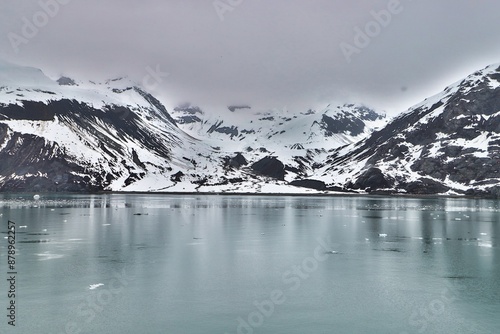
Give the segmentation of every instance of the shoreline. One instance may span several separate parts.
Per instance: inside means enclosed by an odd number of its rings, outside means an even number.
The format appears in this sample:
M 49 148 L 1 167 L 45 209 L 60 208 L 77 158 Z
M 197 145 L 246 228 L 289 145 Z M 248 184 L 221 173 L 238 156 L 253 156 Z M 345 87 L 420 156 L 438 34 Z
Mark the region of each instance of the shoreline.
M 36 192 L 30 191 L 19 191 L 7 192 L 1 191 L 0 195 L 7 195 L 26 194 L 31 196 L 36 194 L 55 195 L 59 194 L 62 195 L 156 195 L 175 196 L 190 195 L 213 196 L 236 196 L 289 197 L 362 197 L 381 198 L 385 197 L 396 198 L 417 198 L 440 199 L 444 198 L 461 199 L 487 199 L 500 200 L 500 198 L 495 196 L 478 195 L 428 194 L 405 194 L 401 193 L 395 194 L 370 193 L 342 192 L 337 191 L 333 192 L 303 193 L 266 193 L 244 192 L 165 192 L 161 191 L 157 192 L 153 191 L 107 191 L 85 192 L 48 192 L 40 191 Z

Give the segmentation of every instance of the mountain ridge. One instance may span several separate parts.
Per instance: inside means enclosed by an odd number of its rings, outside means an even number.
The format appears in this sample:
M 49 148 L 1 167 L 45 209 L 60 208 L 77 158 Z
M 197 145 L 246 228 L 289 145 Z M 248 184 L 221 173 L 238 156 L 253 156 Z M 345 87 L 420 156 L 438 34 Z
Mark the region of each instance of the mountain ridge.
M 480 193 L 497 195 L 500 178 L 498 154 L 500 134 L 500 66 L 496 64 L 487 67 L 448 87 L 444 91 L 417 105 L 405 113 L 398 116 L 383 129 L 360 143 L 354 151 L 348 154 L 338 152 L 330 157 L 332 161 L 329 171 L 336 171 L 335 164 L 343 159 L 358 161 L 358 171 L 350 170 L 351 174 L 368 176 L 373 173 L 384 176 L 386 187 L 376 187 L 388 190 L 392 187 L 413 193 L 428 192 L 424 189 L 417 189 L 420 181 L 420 188 L 435 187 L 438 193 L 473 194 Z M 348 188 L 352 188 L 360 178 L 349 176 L 354 179 L 344 184 Z M 489 178 L 493 187 L 486 186 L 474 181 L 485 181 Z M 358 182 L 358 187 L 372 187 L 365 182 Z M 374 171 L 369 168 L 377 168 L 380 172 Z M 339 176 L 346 173 L 342 171 Z
M 344 192 L 396 194 L 430 194 L 500 196 L 500 64 L 494 64 L 474 73 L 391 119 L 384 114 L 363 105 L 349 104 L 332 104 L 320 110 L 291 111 L 286 109 L 256 110 L 245 104 L 231 106 L 215 114 L 189 104 L 180 105 L 169 112 L 159 100 L 126 78 L 119 78 L 100 83 L 82 83 L 65 76 L 54 82 L 37 69 L 0 63 L 0 191 L 115 191 L 267 193 L 299 193 L 310 194 Z

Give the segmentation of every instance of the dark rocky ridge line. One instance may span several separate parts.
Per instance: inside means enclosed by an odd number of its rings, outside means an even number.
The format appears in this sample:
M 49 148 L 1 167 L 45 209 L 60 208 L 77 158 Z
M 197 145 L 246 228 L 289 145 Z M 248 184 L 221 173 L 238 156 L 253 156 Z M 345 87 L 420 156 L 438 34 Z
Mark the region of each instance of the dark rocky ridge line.
M 18 120 L 40 122 L 39 126 L 46 122 L 59 123 L 78 136 L 84 146 L 99 150 L 108 157 L 101 157 L 107 166 L 91 164 L 79 160 L 65 147 L 37 135 L 21 134 L 7 125 L 0 123 L 0 190 L 5 191 L 47 191 L 92 192 L 103 191 L 115 180 L 125 176 L 124 185 L 128 185 L 144 177 L 150 163 L 139 158 L 135 149 L 124 147 L 122 143 L 132 139 L 141 147 L 147 147 L 150 152 L 161 157 L 167 162 L 171 160 L 173 146 L 182 141 L 174 132 L 164 133 L 160 137 L 154 132 L 142 125 L 143 121 L 136 111 L 127 106 L 119 105 L 108 105 L 98 109 L 73 99 L 62 99 L 45 102 L 22 100 L 21 105 L 7 104 L 0 105 L 0 120 Z M 176 124 L 158 100 L 137 88 L 134 90 L 152 105 L 151 109 L 143 112 L 170 124 L 171 128 L 176 128 Z M 111 136 L 109 130 L 114 131 Z
M 356 180 L 345 185 L 347 189 L 364 189 L 369 191 L 386 189 L 386 193 L 404 191 L 414 194 L 430 194 L 443 193 L 453 188 L 449 181 L 471 187 L 465 190 L 453 189 L 460 193 L 473 195 L 500 196 L 499 182 L 500 178 L 500 88 L 491 89 L 488 85 L 488 78 L 498 79 L 500 75 L 496 73 L 473 85 L 467 80 L 462 81 L 456 93 L 429 106 L 424 105 L 395 119 L 385 127 L 357 145 L 353 151 L 346 155 L 334 154 L 330 156 L 328 172 L 334 170 L 347 161 L 366 161 L 367 168 Z M 399 170 L 405 161 L 411 161 L 410 147 L 421 147 L 422 152 L 410 167 L 411 171 L 421 176 L 419 180 L 408 182 L 406 178 L 394 177 L 376 166 L 387 165 Z M 486 153 L 477 148 L 448 144 L 454 140 L 469 141 L 478 138 L 482 133 L 486 133 L 486 137 L 492 139 Z M 421 121 L 438 109 L 443 107 L 443 111 L 426 122 Z M 474 189 L 478 185 L 487 184 L 489 179 L 492 187 L 482 190 Z M 438 156 L 431 154 L 433 147 L 439 143 Z
M 154 174 L 171 182 L 172 186 L 161 188 L 165 192 L 178 185 L 194 185 L 200 193 L 221 186 L 235 186 L 230 189 L 257 191 L 266 183 L 304 188 L 326 193 L 334 191 L 380 194 L 405 194 L 422 195 L 441 194 L 500 197 L 500 68 L 489 67 L 470 76 L 455 86 L 450 86 L 441 94 L 396 117 L 384 127 L 358 142 L 330 149 L 319 146 L 312 148 L 292 134 L 287 126 L 302 120 L 295 115 L 263 113 L 254 120 L 260 125 L 232 124 L 229 120 L 217 119 L 208 124 L 202 108 L 187 104 L 174 109 L 174 118 L 156 98 L 136 87 L 112 88 L 115 94 L 138 94 L 149 106 L 139 108 L 125 104 L 108 104 L 100 109 L 75 99 L 61 98 L 46 102 L 24 99 L 21 104 L 0 104 L 0 191 L 67 191 L 96 192 L 108 190 L 110 185 L 119 179 L 126 188 Z M 383 116 L 368 108 L 345 105 L 328 114 L 311 111 L 300 114 L 309 120 L 310 129 L 314 128 L 320 138 L 330 140 L 340 137 L 350 138 L 367 133 L 367 122 L 381 120 Z M 24 133 L 16 128 L 15 120 L 59 124 L 78 136 L 81 145 L 99 152 L 102 157 L 99 163 L 79 162 L 71 148 L 49 140 L 43 136 Z M 182 131 L 182 127 L 200 124 L 204 125 L 204 133 L 212 146 L 206 145 L 204 136 L 196 140 Z M 292 152 L 266 147 L 276 138 L 285 138 L 291 142 L 282 144 Z M 166 164 L 161 166 L 142 158 L 141 149 L 146 150 Z M 248 114 L 251 109 L 245 105 L 229 106 L 232 113 Z M 69 78 L 59 81 L 62 86 L 79 86 Z M 230 151 L 225 144 L 238 142 L 239 152 Z M 184 146 L 186 140 L 194 141 L 195 146 Z M 220 145 L 212 145 L 217 137 Z M 22 95 L 22 89 L 12 89 Z M 57 95 L 44 90 L 45 95 Z M 153 124 L 167 125 L 160 128 Z

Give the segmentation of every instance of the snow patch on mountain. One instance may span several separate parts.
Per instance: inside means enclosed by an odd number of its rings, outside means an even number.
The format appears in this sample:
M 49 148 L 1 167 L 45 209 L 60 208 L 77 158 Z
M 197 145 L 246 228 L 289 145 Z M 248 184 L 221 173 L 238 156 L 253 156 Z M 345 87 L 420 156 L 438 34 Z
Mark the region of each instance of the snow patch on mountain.
M 362 105 L 333 103 L 320 110 L 295 111 L 288 109 L 256 110 L 244 104 L 213 110 L 187 104 L 181 105 L 168 112 L 161 102 L 126 78 L 118 78 L 99 83 L 78 81 L 67 77 L 54 82 L 39 70 L 0 62 L 0 189 L 10 191 L 98 191 L 102 190 L 125 191 L 272 193 L 313 193 L 342 191 L 423 194 L 454 194 L 491 195 L 500 194 L 500 66 L 493 65 L 447 87 L 440 93 L 418 104 L 391 120 L 381 113 Z

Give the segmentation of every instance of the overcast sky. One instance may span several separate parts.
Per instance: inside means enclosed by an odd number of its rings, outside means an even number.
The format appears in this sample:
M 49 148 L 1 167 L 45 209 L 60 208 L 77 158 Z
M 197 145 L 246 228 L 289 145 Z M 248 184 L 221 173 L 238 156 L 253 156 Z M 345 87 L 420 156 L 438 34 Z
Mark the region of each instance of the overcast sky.
M 205 107 L 239 103 L 261 108 L 287 108 L 295 110 L 318 108 L 330 102 L 360 102 L 394 113 L 402 111 L 476 70 L 500 61 L 500 40 L 498 14 L 500 10 L 500 0 L 399 0 L 367 0 L 47 0 L 0 1 L 0 57 L 11 62 L 40 68 L 48 75 L 55 78 L 62 74 L 81 79 L 101 80 L 126 75 L 138 82 L 144 82 L 170 108 L 179 103 L 188 102 Z M 155 82 L 149 72 L 155 69 L 170 73 Z M 57 7 L 40 5 L 55 1 L 62 3 Z M 35 24 L 36 34 L 25 26 Z

